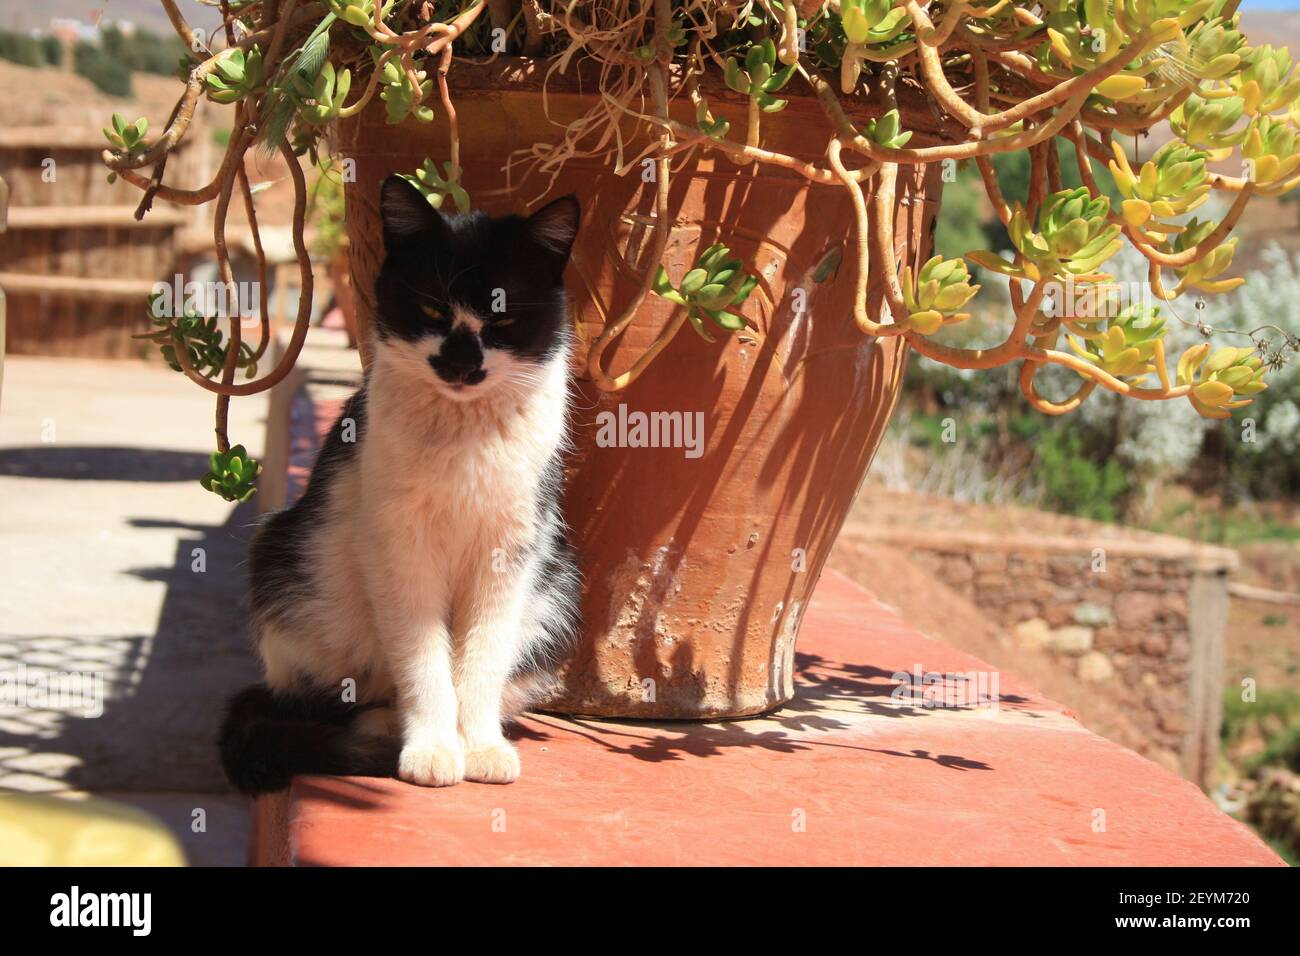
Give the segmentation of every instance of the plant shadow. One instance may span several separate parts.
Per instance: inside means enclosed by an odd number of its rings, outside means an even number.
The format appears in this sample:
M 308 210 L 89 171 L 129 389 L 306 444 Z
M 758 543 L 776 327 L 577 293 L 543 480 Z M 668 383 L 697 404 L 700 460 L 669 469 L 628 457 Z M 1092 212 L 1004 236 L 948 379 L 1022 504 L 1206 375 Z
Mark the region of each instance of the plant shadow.
M 63 699 L 0 708 L 0 788 L 41 791 L 228 793 L 230 789 L 219 765 L 215 740 L 226 699 L 260 674 L 243 623 L 246 545 L 255 518 L 251 505 L 234 508 L 223 522 L 213 524 L 148 517 L 124 518 L 124 527 L 175 532 L 175 549 L 168 563 L 120 569 L 114 573 L 165 587 L 155 626 L 148 632 L 115 631 L 112 601 L 104 602 L 100 628 L 85 633 L 74 624 L 50 624 L 35 633 L 0 633 L 0 671 L 68 690 Z M 207 463 L 204 455 L 136 448 L 36 448 L 0 452 L 0 474 L 53 479 L 80 478 L 93 481 L 192 481 Z M 74 582 L 53 581 L 46 599 L 70 602 L 86 600 Z
M 807 653 L 796 654 L 795 694 L 791 701 L 766 715 L 710 721 L 653 721 L 566 716 L 550 713 L 525 719 L 511 736 L 535 740 L 553 739 L 565 735 L 577 736 L 613 753 L 648 762 L 678 761 L 690 757 L 717 757 L 734 748 L 758 748 L 788 755 L 821 747 L 875 753 L 898 758 L 928 760 L 944 768 L 961 771 L 994 769 L 983 761 L 921 749 L 906 752 L 845 742 L 852 730 L 866 718 L 922 720 L 942 711 L 975 711 L 1006 707 L 1029 717 L 1040 716 L 1031 709 L 1033 701 L 1020 695 L 999 695 L 995 701 L 972 696 L 968 675 L 946 673 L 942 684 L 917 688 L 899 678 L 903 675 L 868 664 L 845 664 Z M 948 704 L 955 696 L 970 703 Z

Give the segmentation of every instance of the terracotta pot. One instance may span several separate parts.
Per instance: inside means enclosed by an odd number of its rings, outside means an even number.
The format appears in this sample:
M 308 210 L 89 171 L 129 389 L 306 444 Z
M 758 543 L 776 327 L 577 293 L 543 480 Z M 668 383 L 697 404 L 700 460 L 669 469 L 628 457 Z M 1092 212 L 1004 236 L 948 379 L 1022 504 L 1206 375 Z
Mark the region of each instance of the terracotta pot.
M 899 340 L 864 338 L 852 321 L 851 206 L 843 190 L 770 167 L 742 167 L 702 151 L 672 175 L 671 204 L 675 220 L 664 263 L 678 279 L 704 247 L 721 240 L 763 277 L 744 310 L 756 327 L 708 345 L 686 326 L 634 384 L 622 393 L 601 393 L 585 376 L 586 345 L 636 292 L 654 193 L 637 166 L 620 178 L 603 161 L 571 159 L 552 184 L 543 176 L 509 185 L 501 169 L 512 152 L 555 138 L 595 101 L 575 80 L 550 82 L 543 112 L 539 67 L 500 61 L 488 69 L 457 64 L 451 74 L 461 131 L 464 180 L 476 206 L 491 212 L 523 211 L 552 196 L 575 192 L 583 205 L 583 224 L 568 277 L 581 346 L 575 359 L 577 391 L 572 424 L 577 449 L 569 473 L 567 512 L 585 575 L 583 640 L 564 670 L 564 690 L 550 708 L 580 714 L 673 718 L 754 714 L 790 699 L 799 621 L 896 403 L 905 355 Z M 372 109 L 341 130 L 342 150 L 357 161 L 356 185 L 348 186 L 346 212 L 362 347 L 373 310 L 373 279 L 383 251 L 376 202 L 382 177 L 447 155 L 445 124 L 385 126 L 381 110 Z M 600 426 L 664 411 L 703 421 L 703 454 L 680 447 L 603 447 Z M 762 146 L 819 161 L 829 130 L 814 101 L 794 97 L 785 111 L 764 117 Z M 904 261 L 921 260 L 940 190 L 938 167 L 923 181 L 904 172 L 899 179 L 898 245 Z M 672 306 L 652 295 L 607 357 L 618 372 L 640 355 L 672 314 Z M 739 130 L 744 124 L 744 103 L 726 90 L 709 89 L 710 104 Z M 934 141 L 913 103 L 900 103 L 920 142 Z M 692 106 L 682 98 L 680 120 L 693 123 Z

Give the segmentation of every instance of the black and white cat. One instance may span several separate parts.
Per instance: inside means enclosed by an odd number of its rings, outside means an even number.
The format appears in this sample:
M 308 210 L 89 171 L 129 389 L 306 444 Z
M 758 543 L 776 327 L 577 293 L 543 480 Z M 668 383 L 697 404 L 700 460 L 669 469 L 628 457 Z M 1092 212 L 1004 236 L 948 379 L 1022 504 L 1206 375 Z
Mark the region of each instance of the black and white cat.
M 351 398 L 320 451 L 306 491 L 297 503 L 266 518 L 250 548 L 252 628 L 267 680 L 235 697 L 221 735 L 222 760 L 233 785 L 249 794 L 283 788 L 295 772 L 390 775 L 421 785 L 446 786 L 463 780 L 510 783 L 521 773 L 517 752 L 503 735 L 502 721 L 534 699 L 577 626 L 578 573 L 560 512 L 571 340 L 562 277 L 578 228 L 579 208 L 574 197 L 559 198 L 529 217 L 443 216 L 411 185 L 395 175 L 383 183 L 381 205 L 387 258 L 378 276 L 375 357 L 361 389 Z

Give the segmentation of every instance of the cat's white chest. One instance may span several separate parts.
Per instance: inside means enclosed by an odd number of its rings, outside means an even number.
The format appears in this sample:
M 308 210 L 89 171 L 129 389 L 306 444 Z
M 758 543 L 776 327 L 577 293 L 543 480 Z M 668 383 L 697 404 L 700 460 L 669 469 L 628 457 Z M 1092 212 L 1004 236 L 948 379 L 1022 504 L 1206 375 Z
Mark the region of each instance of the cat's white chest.
M 377 547 L 407 549 L 412 563 L 468 574 L 514 559 L 532 547 L 541 531 L 536 494 L 545 471 L 563 438 L 565 395 L 562 382 L 558 391 L 537 395 L 532 402 L 508 415 L 475 414 L 459 408 L 434 407 L 421 414 L 408 394 L 378 390 L 371 411 L 369 432 L 362 450 L 363 518 L 382 538 Z
M 403 476 L 395 483 L 400 489 L 397 493 L 407 500 L 413 522 L 419 523 L 430 538 L 447 540 L 455 544 L 496 538 L 503 527 L 527 517 L 533 506 L 532 492 L 537 483 L 539 466 L 515 449 L 492 444 L 432 444 L 392 463 Z

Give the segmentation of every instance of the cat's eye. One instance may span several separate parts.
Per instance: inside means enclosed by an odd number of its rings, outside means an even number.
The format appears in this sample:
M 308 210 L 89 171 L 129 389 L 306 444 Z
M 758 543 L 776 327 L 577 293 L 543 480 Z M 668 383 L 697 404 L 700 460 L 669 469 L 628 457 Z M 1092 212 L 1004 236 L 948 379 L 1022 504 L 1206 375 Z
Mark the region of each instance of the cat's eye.
M 444 317 L 442 311 L 433 306 L 425 305 L 421 305 L 420 309 L 428 318 L 435 320 L 442 320 Z
M 494 328 L 503 328 L 512 326 L 516 323 L 516 319 L 512 318 L 497 319 L 493 323 Z

